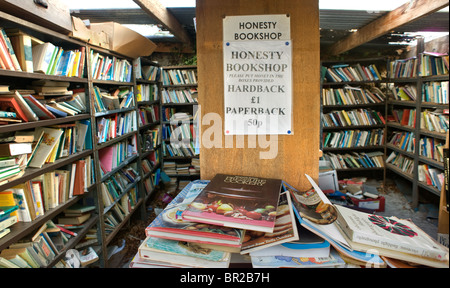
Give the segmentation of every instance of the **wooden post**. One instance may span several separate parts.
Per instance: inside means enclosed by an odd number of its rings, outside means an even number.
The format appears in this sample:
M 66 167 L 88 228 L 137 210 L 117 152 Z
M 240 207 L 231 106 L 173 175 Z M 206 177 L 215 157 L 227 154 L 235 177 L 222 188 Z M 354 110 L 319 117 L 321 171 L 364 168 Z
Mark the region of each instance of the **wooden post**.
M 203 121 L 200 132 L 202 136 L 200 155 L 201 171 L 201 178 L 208 180 L 218 173 L 274 178 L 282 179 L 299 190 L 305 190 L 312 187 L 304 175 L 306 173 L 318 182 L 318 167 L 320 140 L 320 76 L 319 9 L 317 0 L 263 0 L 259 1 L 245 0 L 197 0 L 196 9 L 197 24 L 198 86 L 201 121 Z M 225 136 L 223 131 L 224 109 L 223 38 L 223 18 L 227 16 L 250 15 L 269 15 L 272 14 L 288 14 L 290 18 L 292 49 L 293 135 L 278 135 L 276 140 L 267 135 L 266 142 L 253 136 Z M 261 159 L 261 152 L 275 151 L 276 156 L 272 159 Z M 213 139 L 216 147 L 211 147 Z M 265 143 L 269 147 L 262 147 Z M 215 118 L 211 115 L 220 116 Z

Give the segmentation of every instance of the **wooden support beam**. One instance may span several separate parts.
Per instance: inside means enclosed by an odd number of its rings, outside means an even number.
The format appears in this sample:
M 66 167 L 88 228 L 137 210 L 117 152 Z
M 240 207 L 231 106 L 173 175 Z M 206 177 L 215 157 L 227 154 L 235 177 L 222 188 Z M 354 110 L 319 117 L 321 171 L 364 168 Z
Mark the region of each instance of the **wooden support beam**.
M 161 4 L 159 0 L 133 0 L 136 4 L 140 6 L 142 10 L 143 10 L 153 18 L 159 22 L 177 38 L 177 39 L 186 44 L 190 47 L 193 47 L 192 42 L 188 34 L 182 26 L 174 16 Z
M 363 44 L 379 37 L 389 32 L 398 27 L 418 19 L 448 6 L 450 1 L 446 0 L 411 0 L 398 8 L 382 16 L 376 20 L 359 29 L 343 39 L 336 42 L 329 48 L 327 53 L 331 55 L 337 55 L 347 51 Z

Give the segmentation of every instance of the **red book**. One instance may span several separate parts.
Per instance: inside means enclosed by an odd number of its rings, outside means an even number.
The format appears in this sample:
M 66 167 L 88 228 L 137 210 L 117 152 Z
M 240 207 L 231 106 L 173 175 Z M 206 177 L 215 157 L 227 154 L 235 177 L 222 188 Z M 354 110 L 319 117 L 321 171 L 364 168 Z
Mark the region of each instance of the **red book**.
M 26 122 L 29 122 L 29 120 L 14 97 L 0 97 L 0 111 L 9 111 L 16 112 L 18 118 Z
M 86 178 L 84 177 L 85 171 L 85 160 L 79 160 L 77 161 L 76 162 L 76 169 L 74 186 L 73 191 L 73 195 L 80 195 L 84 194 L 84 189 L 85 183 L 84 179 Z

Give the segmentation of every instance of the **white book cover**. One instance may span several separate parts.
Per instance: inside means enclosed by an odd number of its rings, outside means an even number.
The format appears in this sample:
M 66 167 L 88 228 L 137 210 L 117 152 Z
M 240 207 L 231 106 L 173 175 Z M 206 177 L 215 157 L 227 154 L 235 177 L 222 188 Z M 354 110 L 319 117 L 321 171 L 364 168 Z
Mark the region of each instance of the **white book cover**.
M 374 215 L 337 205 L 335 206 L 339 214 L 338 220 L 339 226 L 352 242 L 373 246 L 375 250 L 377 247 L 435 259 L 442 261 L 448 260 L 448 250 L 434 241 L 424 232 L 416 226 L 412 222 L 394 217 L 386 217 Z

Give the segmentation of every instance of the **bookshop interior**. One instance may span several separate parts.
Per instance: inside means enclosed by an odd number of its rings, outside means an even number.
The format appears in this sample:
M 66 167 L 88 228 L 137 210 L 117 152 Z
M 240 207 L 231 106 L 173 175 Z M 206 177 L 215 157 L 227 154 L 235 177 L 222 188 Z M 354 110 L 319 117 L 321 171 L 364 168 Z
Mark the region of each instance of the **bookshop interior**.
M 180 1 L 158 0 L 75 1 L 61 0 L 0 0 L 0 268 L 449 268 L 449 186 L 449 0 L 338 1 L 326 0 L 200 0 Z

